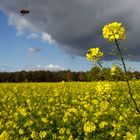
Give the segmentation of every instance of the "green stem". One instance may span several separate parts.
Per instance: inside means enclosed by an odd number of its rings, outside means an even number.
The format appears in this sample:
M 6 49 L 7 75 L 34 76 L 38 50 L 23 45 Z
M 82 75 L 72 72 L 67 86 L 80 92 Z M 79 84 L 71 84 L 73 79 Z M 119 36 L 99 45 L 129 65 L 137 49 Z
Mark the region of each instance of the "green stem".
M 135 106 L 137 112 L 140 113 L 140 111 L 135 100 L 134 99 L 130 86 L 130 84 L 126 74 L 127 72 L 126 66 L 124 60 L 123 56 L 119 47 L 119 44 L 117 40 L 115 40 L 115 43 L 117 47 L 119 54 L 120 58 L 122 62 L 125 74 L 124 77 L 125 75 L 125 79 L 128 86 L 128 90 L 131 98 Z
M 113 103 L 111 99 L 107 99 L 107 100 L 110 105 L 111 106 L 115 107 L 116 111 L 122 116 L 125 118 L 126 121 L 128 119 L 122 114 L 118 108 L 119 107 L 116 107 Z M 100 62 L 99 61 L 98 59 L 97 62 L 99 66 L 100 66 L 103 71 L 103 68 Z M 104 72 L 104 74 L 105 74 L 105 73 Z M 106 94 L 106 93 L 105 92 L 105 94 Z M 106 96 L 107 98 L 107 95 Z
M 99 61 L 98 59 L 97 62 L 99 66 L 100 66 L 103 71 L 103 68 L 100 62 Z

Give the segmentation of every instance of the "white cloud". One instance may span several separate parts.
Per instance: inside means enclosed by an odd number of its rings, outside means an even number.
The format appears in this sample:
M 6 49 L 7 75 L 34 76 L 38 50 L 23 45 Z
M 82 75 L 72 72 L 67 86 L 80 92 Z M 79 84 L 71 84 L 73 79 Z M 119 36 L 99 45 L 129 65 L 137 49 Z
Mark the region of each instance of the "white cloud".
M 54 43 L 53 42 L 53 40 L 50 34 L 43 32 L 42 35 L 42 37 L 41 37 L 43 41 L 48 42 L 50 44 Z
M 37 65 L 37 68 L 41 68 L 41 65 Z
M 62 66 L 53 64 L 50 64 L 42 67 L 41 65 L 38 65 L 40 69 L 43 68 L 45 70 L 56 71 L 60 70 L 64 70 L 64 68 Z
M 39 34 L 33 32 L 32 34 L 31 32 L 29 36 L 27 36 L 27 40 L 28 39 L 38 38 L 39 36 Z
M 45 65 L 41 65 L 39 64 L 35 66 L 30 65 L 26 65 L 25 68 L 25 70 L 29 70 L 27 71 L 31 70 L 34 71 L 39 70 L 43 70 L 47 71 L 47 70 L 51 71 L 55 71 L 64 70 L 64 68 L 62 66 L 53 64 Z
M 58 65 L 49 64 L 46 68 L 49 69 L 64 69 Z
M 20 16 L 12 13 L 10 14 L 9 15 L 9 19 L 8 21 L 9 25 L 15 26 L 17 31 L 16 35 L 18 36 L 20 35 L 24 35 L 22 34 L 28 35 L 27 38 L 27 39 L 40 38 L 41 38 L 42 41 L 47 42 L 50 44 L 52 44 L 54 42 L 50 34 L 46 33 L 47 32 L 42 32 L 34 28 L 34 27 L 30 22 L 30 21 L 25 18 L 23 17 L 25 16 Z
M 43 49 L 40 48 L 37 48 L 31 47 L 27 50 L 30 52 L 39 52 Z
M 14 14 L 10 13 L 12 14 L 9 14 L 9 20 L 8 21 L 9 25 L 15 26 L 17 30 L 17 33 L 15 34 L 20 35 L 24 34 L 24 31 L 28 29 L 31 29 L 32 27 L 32 26 L 28 20 L 27 20 L 23 17 L 17 16 L 19 15 Z

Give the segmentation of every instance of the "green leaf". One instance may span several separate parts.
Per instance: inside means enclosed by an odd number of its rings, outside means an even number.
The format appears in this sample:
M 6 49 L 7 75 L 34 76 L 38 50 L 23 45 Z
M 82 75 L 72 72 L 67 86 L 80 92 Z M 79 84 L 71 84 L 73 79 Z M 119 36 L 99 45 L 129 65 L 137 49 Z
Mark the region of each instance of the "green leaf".
M 138 134 L 137 135 L 136 140 L 140 140 L 140 133 Z

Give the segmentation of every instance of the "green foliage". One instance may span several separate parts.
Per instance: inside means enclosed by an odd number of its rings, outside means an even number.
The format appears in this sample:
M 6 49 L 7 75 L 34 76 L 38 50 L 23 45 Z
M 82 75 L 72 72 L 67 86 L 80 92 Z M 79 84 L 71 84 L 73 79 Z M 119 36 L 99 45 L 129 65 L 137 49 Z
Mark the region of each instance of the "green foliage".
M 86 73 L 86 74 L 88 81 L 96 81 L 100 79 L 101 77 L 101 69 L 98 67 L 93 67 L 90 71 Z
M 137 136 L 136 140 L 140 140 L 140 133 L 138 133 Z

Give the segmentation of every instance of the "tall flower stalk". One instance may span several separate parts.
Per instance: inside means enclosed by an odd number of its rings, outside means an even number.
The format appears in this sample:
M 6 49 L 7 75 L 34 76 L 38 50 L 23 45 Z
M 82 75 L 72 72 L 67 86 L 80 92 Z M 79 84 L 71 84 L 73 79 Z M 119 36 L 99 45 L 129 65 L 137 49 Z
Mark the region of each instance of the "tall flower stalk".
M 124 70 L 124 77 L 128 87 L 128 91 L 130 95 L 130 97 L 132 100 L 135 106 L 137 112 L 140 113 L 140 111 L 134 98 L 132 92 L 130 85 L 129 80 L 127 76 L 127 71 L 126 66 L 123 55 L 119 46 L 119 40 L 123 40 L 126 39 L 126 35 L 124 26 L 121 25 L 123 24 L 116 22 L 112 22 L 114 23 L 110 23 L 104 26 L 103 29 L 103 37 L 109 41 L 110 42 L 115 43 L 116 46 L 119 54 L 120 59 L 122 62 L 122 63 Z
M 130 99 L 129 101 L 126 97 L 126 102 L 125 102 L 120 98 L 122 100 L 122 104 L 117 104 L 113 101 L 117 101 L 112 98 L 112 94 L 110 94 L 114 91 L 102 91 L 102 87 L 100 92 L 100 90 L 98 91 L 102 94 L 100 98 L 107 101 L 108 102 L 110 106 L 114 108 L 118 115 L 120 115 L 118 119 L 119 119 L 118 122 L 124 120 L 131 126 L 128 126 L 127 131 L 128 131 L 124 137 L 127 138 L 137 139 L 138 140 L 140 135 L 139 133 L 140 129 L 139 130 L 139 125 L 136 125 L 135 118 L 136 120 L 138 115 L 140 114 L 140 108 L 139 108 L 135 98 L 134 97 L 130 84 L 129 78 L 127 74 L 127 70 L 126 65 L 123 54 L 120 47 L 120 40 L 124 40 L 126 39 L 126 35 L 124 26 L 120 23 L 118 22 L 114 22 L 108 24 L 103 27 L 103 37 L 115 45 L 117 51 L 120 59 L 121 60 L 124 71 L 123 74 L 121 71 L 120 74 L 122 74 L 124 79 L 126 82 L 128 90 L 128 94 Z M 95 63 L 93 64 L 98 64 L 103 71 L 103 65 L 100 63 L 100 58 L 104 56 L 103 52 L 100 51 L 99 47 L 95 48 L 92 48 L 88 50 L 86 54 L 87 60 L 93 61 Z M 134 119 L 132 118 L 133 114 L 129 114 L 129 117 L 127 112 L 130 108 L 127 110 L 122 110 L 125 103 L 128 103 L 127 104 L 131 101 L 134 106 L 134 110 L 135 110 L 137 114 L 134 114 Z M 119 72 L 117 65 L 113 65 L 111 70 L 111 74 L 112 76 L 118 74 Z M 135 122 L 134 123 L 136 126 L 136 129 L 133 130 L 133 128 L 131 129 L 132 122 L 131 119 Z M 114 129 L 110 134 L 114 136 L 115 136 Z M 119 89 L 122 91 L 119 85 L 116 80 L 116 82 L 118 86 L 118 90 Z M 104 71 L 103 72 L 104 74 L 105 75 L 106 75 Z M 132 113 L 134 113 L 133 111 Z M 97 88 L 98 90 L 98 87 Z M 119 98 L 119 95 L 118 96 Z
M 118 41 L 116 40 L 115 39 L 115 43 L 117 47 L 119 54 L 119 56 L 122 62 L 125 74 L 124 72 L 124 74 L 126 83 L 127 83 L 129 93 L 132 100 L 134 104 L 136 109 L 138 112 L 139 114 L 140 112 L 140 111 L 134 98 L 132 92 L 128 78 L 126 74 L 127 74 L 127 71 L 125 63 L 124 58 L 121 52 Z
M 96 62 L 103 71 L 103 67 L 101 63 L 100 62 L 100 58 L 103 57 L 104 53 L 103 55 L 103 52 L 100 51 L 99 47 L 95 47 L 97 48 L 91 48 L 87 51 L 86 56 L 87 60 L 95 62 L 93 63 L 96 64 Z M 107 99 L 107 101 L 111 106 L 115 107 L 116 111 L 122 116 L 123 116 L 126 121 L 127 119 L 121 112 L 118 108 L 118 107 L 115 106 L 111 99 Z M 105 92 L 106 98 L 107 96 Z M 105 73 L 104 74 L 105 76 Z

